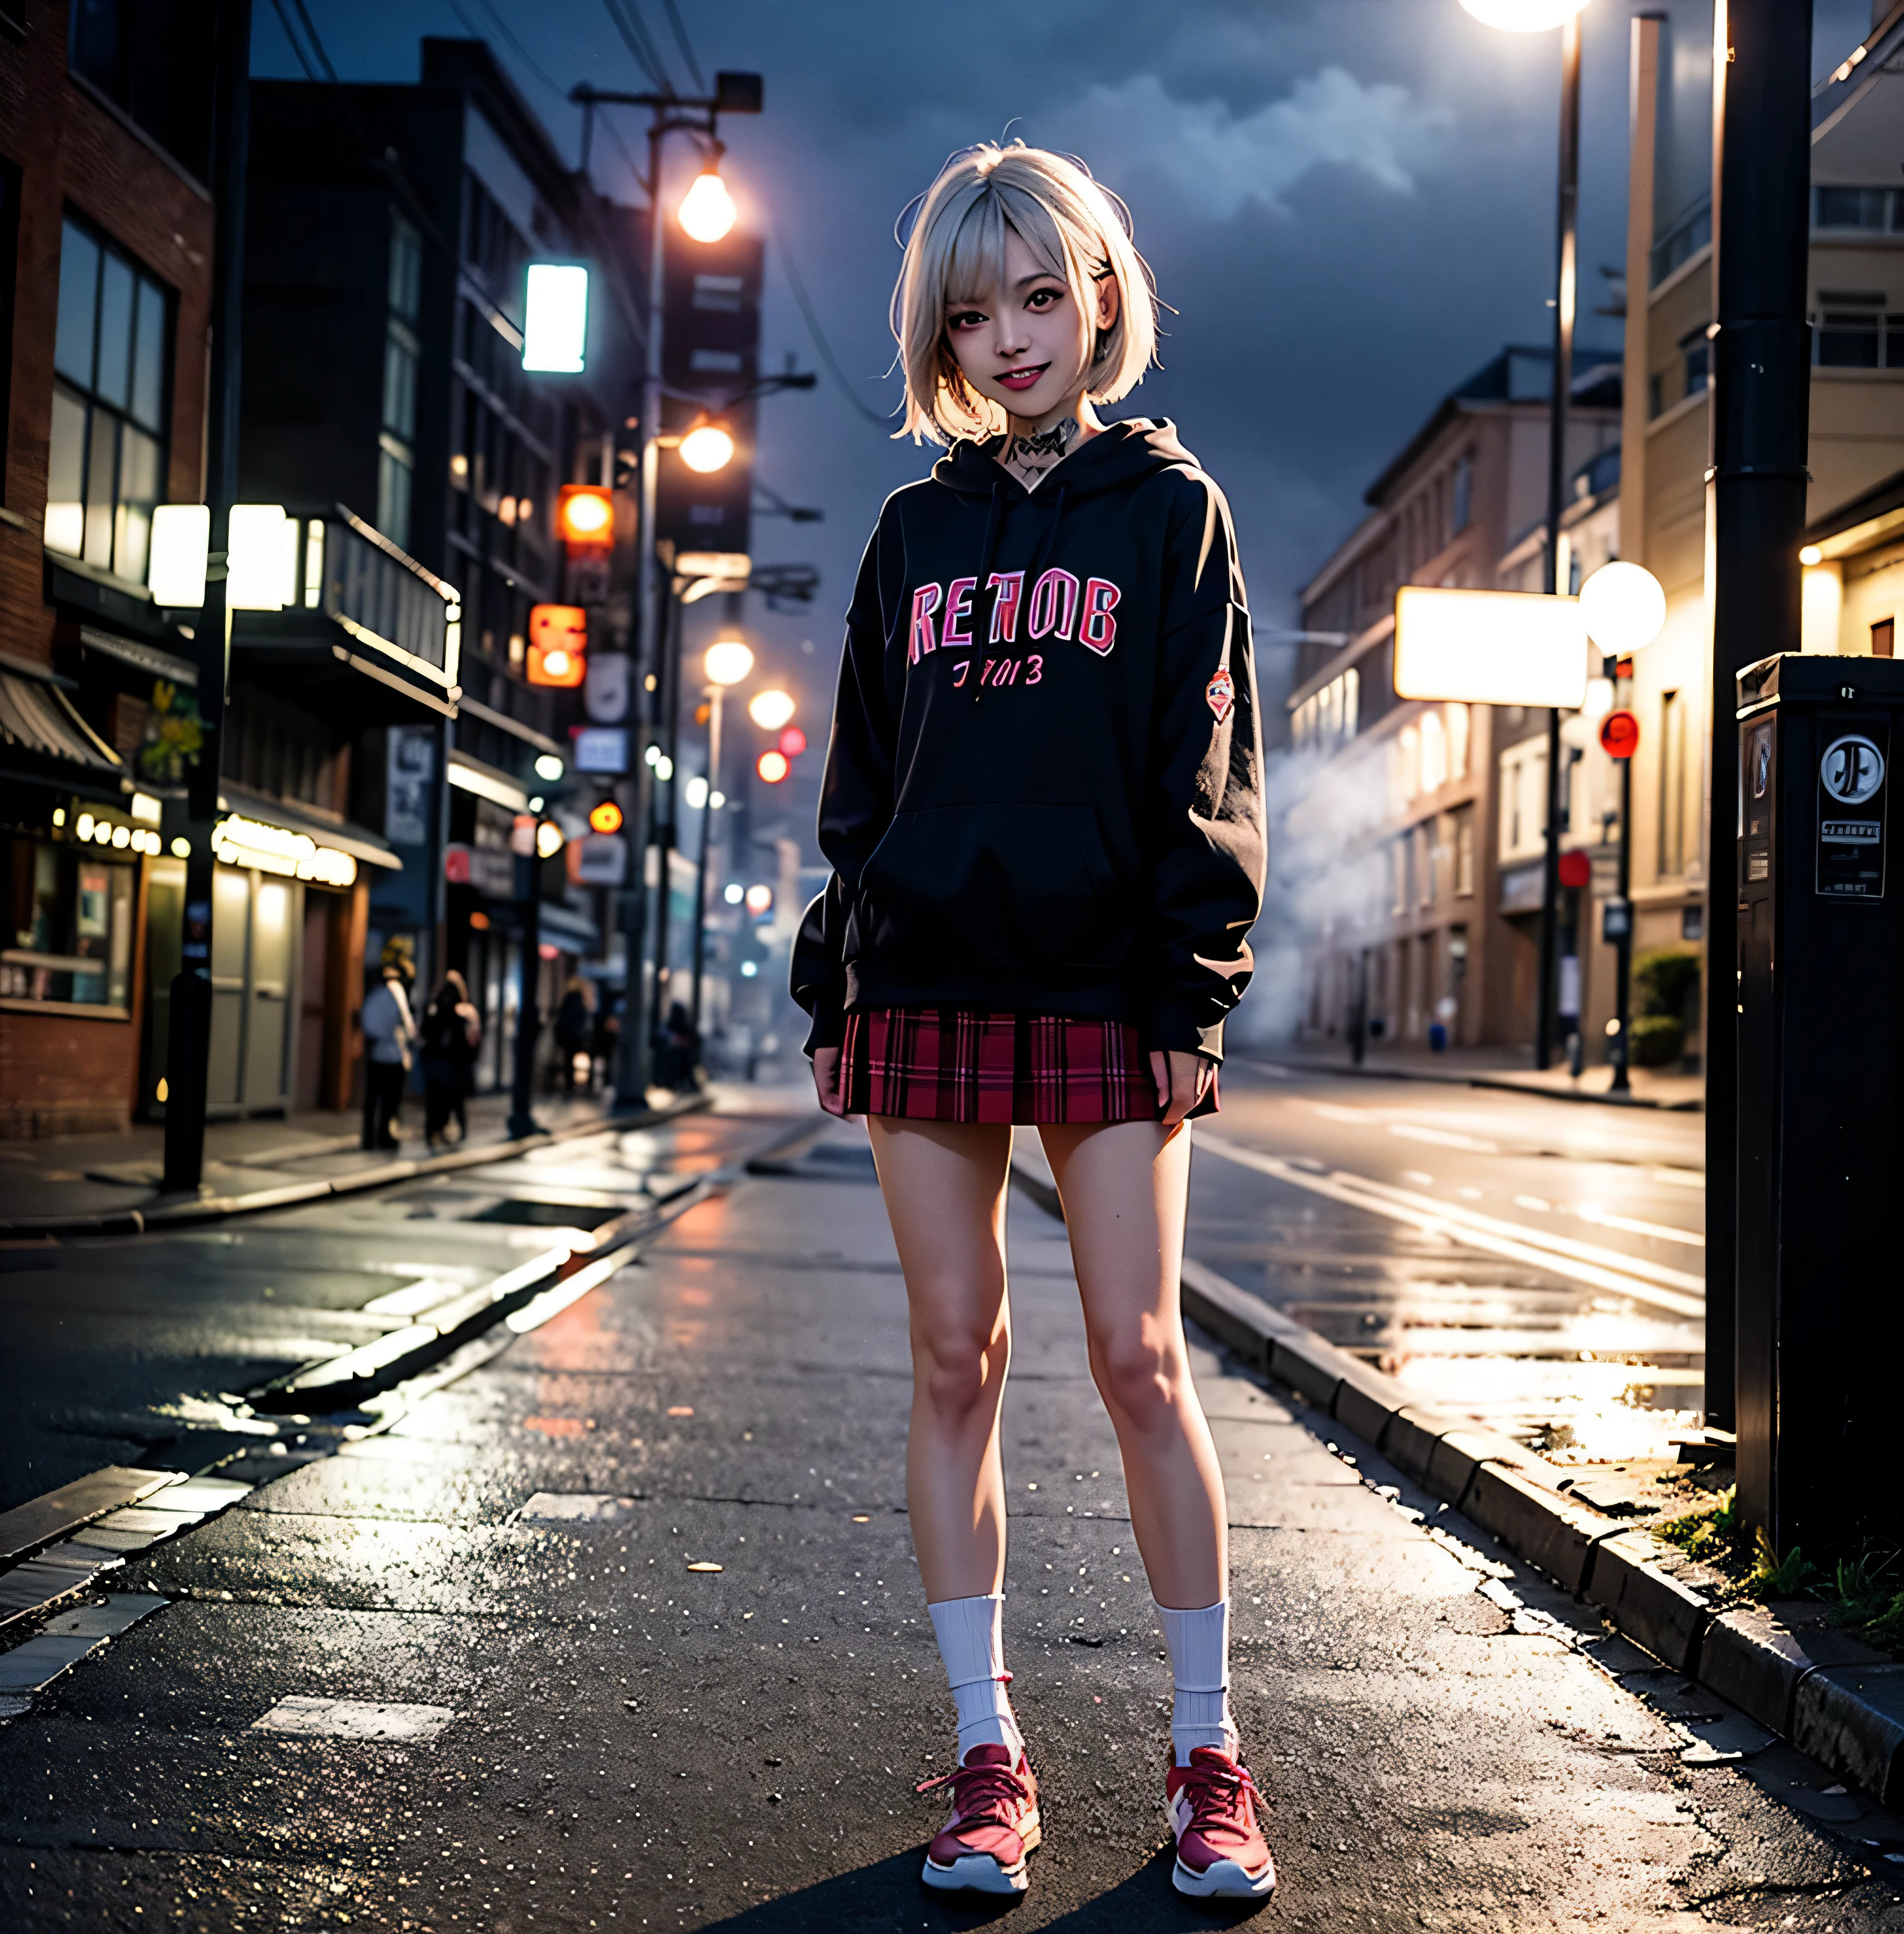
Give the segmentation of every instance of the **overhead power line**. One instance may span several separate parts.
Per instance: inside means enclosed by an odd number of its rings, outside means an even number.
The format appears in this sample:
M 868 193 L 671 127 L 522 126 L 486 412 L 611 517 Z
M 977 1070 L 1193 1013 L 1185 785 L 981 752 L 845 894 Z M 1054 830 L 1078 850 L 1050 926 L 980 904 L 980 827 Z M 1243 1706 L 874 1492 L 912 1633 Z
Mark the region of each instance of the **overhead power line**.
M 690 41 L 676 0 L 663 0 L 675 38 L 697 92 L 706 96 L 709 89 Z
M 785 233 L 776 227 L 775 236 L 797 302 L 800 309 L 820 359 L 848 402 L 868 421 L 883 431 L 890 430 L 891 417 L 883 416 L 866 404 L 843 372 L 833 351 L 809 295 Z
M 604 8 L 651 85 L 664 93 L 673 93 L 672 82 L 646 34 L 639 15 L 631 2 L 625 12 L 621 0 L 603 0 Z

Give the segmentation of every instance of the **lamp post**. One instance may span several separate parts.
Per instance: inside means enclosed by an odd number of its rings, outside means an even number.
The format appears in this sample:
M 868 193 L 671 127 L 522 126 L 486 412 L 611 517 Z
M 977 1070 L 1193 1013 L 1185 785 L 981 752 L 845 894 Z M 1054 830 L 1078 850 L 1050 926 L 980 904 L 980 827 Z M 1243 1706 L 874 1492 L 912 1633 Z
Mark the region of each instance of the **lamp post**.
M 693 951 L 691 1018 L 697 1035 L 700 1027 L 705 952 L 706 888 L 712 838 L 712 815 L 721 796 L 717 789 L 720 771 L 723 700 L 726 690 L 743 680 L 753 669 L 755 658 L 752 649 L 738 637 L 724 637 L 709 647 L 703 661 L 709 701 L 707 775 L 697 878 Z
M 662 383 L 662 341 L 666 224 L 662 202 L 662 152 L 668 134 L 685 132 L 701 140 L 707 161 L 676 211 L 685 233 L 699 243 L 717 241 L 732 227 L 736 210 L 719 174 L 719 115 L 761 112 L 764 88 L 758 74 L 718 72 L 713 95 L 703 97 L 600 91 L 583 83 L 569 95 L 583 110 L 583 166 L 587 167 L 595 111 L 604 104 L 643 107 L 650 110 L 646 188 L 649 208 L 649 259 L 644 369 L 640 415 L 639 607 L 646 647 L 643 657 L 655 682 L 649 717 L 651 727 L 662 724 L 670 682 L 666 673 L 671 586 L 655 553 Z M 653 831 L 645 836 L 631 897 L 626 980 L 616 1082 L 617 1101 L 638 1102 L 645 1096 L 651 1029 L 646 1019 L 643 974 L 645 848 L 666 823 L 656 815 Z M 648 767 L 637 770 L 634 818 L 644 827 L 649 823 Z M 669 887 L 664 845 L 659 887 L 663 935 Z M 655 966 L 658 1000 L 665 956 L 658 953 Z
M 1565 592 L 1556 577 L 1565 469 L 1565 434 L 1577 294 L 1577 230 L 1581 12 L 1588 0 L 1460 0 L 1467 11 L 1487 24 L 1511 32 L 1531 32 L 1561 28 L 1562 79 L 1557 196 L 1556 296 L 1553 343 L 1544 588 L 1550 595 Z M 1540 961 L 1535 1060 L 1537 1069 L 1545 1070 L 1551 1062 L 1555 1030 L 1562 775 L 1559 709 L 1550 708 L 1547 726 L 1547 804 L 1540 938 Z

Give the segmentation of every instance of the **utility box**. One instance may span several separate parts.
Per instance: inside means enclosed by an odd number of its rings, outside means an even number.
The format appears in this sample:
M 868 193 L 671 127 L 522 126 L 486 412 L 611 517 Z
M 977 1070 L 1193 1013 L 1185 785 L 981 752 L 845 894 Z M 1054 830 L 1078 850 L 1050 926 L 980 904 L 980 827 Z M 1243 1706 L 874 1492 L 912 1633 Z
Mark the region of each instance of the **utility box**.
M 1737 913 L 1738 1168 L 1737 1415 L 1739 1501 L 1748 1523 L 1765 1528 L 1782 1559 L 1797 1545 L 1815 1562 L 1904 1542 L 1904 1509 L 1895 1468 L 1904 1403 L 1904 851 L 1889 806 L 1893 756 L 1904 755 L 1904 661 L 1783 653 L 1738 673 Z

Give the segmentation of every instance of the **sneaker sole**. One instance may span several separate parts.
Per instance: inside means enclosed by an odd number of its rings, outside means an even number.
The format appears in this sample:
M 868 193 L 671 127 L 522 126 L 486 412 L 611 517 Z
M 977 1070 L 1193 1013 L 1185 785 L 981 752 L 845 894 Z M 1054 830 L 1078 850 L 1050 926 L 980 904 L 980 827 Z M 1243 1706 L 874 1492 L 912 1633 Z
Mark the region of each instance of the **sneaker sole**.
M 1254 1878 L 1238 1863 L 1228 1860 L 1216 1861 L 1201 1874 L 1188 1869 L 1179 1857 L 1174 1864 L 1173 1883 L 1176 1890 L 1187 1896 L 1201 1898 L 1260 1898 L 1267 1896 L 1275 1888 L 1276 1877 L 1273 1864 Z
M 1028 1863 L 1023 1857 L 1012 1867 L 1006 1867 L 991 1856 L 974 1853 L 945 1866 L 927 1857 L 920 1875 L 924 1884 L 943 1891 L 969 1890 L 995 1894 L 1023 1893 L 1029 1887 Z M 1042 1838 L 1040 1826 L 1035 1821 L 1027 1830 L 1023 1840 L 1026 1854 L 1037 1848 Z

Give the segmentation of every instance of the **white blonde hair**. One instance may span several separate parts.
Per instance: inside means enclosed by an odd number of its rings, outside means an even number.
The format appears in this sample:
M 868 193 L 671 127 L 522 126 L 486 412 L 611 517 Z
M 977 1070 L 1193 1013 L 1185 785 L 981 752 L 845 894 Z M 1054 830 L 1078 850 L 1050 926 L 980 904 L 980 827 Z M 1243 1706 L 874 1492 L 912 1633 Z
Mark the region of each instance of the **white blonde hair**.
M 966 383 L 947 339 L 946 308 L 1003 283 L 1006 230 L 1017 233 L 1047 273 L 1067 282 L 1080 315 L 1087 375 L 1086 393 L 1093 402 L 1113 402 L 1134 388 L 1155 357 L 1157 306 L 1153 276 L 1130 239 L 1128 210 L 1076 160 L 1018 142 L 982 144 L 953 158 L 921 199 L 891 303 L 891 320 L 905 384 L 905 420 L 895 435 L 947 444 L 961 436 L 987 437 L 1007 428 L 1008 412 Z M 1107 329 L 1097 328 L 1096 285 L 1107 276 L 1116 281 L 1120 296 L 1116 321 Z

